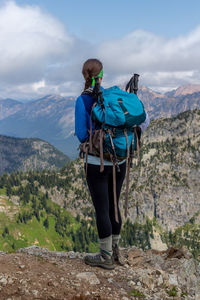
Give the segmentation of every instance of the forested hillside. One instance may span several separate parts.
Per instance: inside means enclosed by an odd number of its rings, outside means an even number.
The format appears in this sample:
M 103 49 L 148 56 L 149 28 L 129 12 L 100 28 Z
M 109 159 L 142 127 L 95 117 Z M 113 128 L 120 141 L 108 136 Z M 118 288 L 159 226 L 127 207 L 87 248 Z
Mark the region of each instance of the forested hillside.
M 58 169 L 62 167 L 69 159 L 66 155 L 47 142 L 39 139 L 27 139 L 17 138 L 0 135 L 0 175 L 6 172 L 10 173 L 17 170 L 22 170 L 24 171 L 34 169 L 40 169 L 38 170 L 47 169 Z
M 35 244 L 52 250 L 63 251 L 69 251 L 69 250 L 90 252 L 97 251 L 98 239 L 95 223 L 94 211 L 90 206 L 91 202 L 88 193 L 82 195 L 71 185 L 74 181 L 73 172 L 73 166 L 65 168 L 59 173 L 54 171 L 42 172 L 33 171 L 25 173 L 21 172 L 12 173 L 11 175 L 4 175 L 0 177 L 0 250 L 9 251 Z M 149 234 L 152 234 L 152 226 L 149 222 L 148 226 L 134 225 L 135 238 L 131 237 L 132 241 L 129 241 L 131 233 L 126 237 L 126 230 L 124 230 L 122 245 L 126 245 L 130 242 L 136 244 L 144 249 L 150 248 Z M 51 200 L 55 188 L 58 194 L 60 192 L 65 192 L 65 199 L 62 205 L 58 205 Z M 70 211 L 66 210 L 67 206 L 68 192 L 72 188 L 75 194 L 74 201 L 74 207 Z M 83 204 L 76 210 L 77 205 L 76 199 L 86 196 L 84 200 L 88 202 L 85 208 Z M 146 236 L 142 235 L 146 229 Z

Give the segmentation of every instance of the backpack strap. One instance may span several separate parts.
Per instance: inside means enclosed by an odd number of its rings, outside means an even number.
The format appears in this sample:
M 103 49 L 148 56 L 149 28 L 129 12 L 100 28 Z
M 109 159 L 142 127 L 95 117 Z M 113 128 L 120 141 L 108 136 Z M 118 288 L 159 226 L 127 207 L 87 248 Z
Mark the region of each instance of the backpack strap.
M 128 164 L 126 174 L 126 185 L 125 200 L 125 218 L 127 217 L 128 203 L 128 198 L 129 182 L 130 166 L 131 160 L 130 156 L 129 143 L 127 132 L 126 128 L 125 130 L 124 128 L 124 134 L 126 138 L 127 146 L 127 158 Z
M 117 201 L 116 186 L 116 167 L 114 161 L 113 162 L 113 188 L 114 198 L 114 202 L 115 218 L 116 222 L 119 223 L 119 218 L 118 214 Z
M 113 192 L 114 204 L 114 208 L 115 220 L 118 224 L 119 222 L 118 210 L 117 205 L 117 200 L 116 185 L 116 167 L 114 158 L 112 154 L 110 152 L 110 159 L 113 163 Z
M 130 168 L 132 168 L 133 163 L 132 162 L 134 155 L 134 137 L 133 135 L 131 144 L 130 157 Z
M 92 114 L 93 110 L 96 105 L 96 102 L 95 102 L 92 107 L 90 115 L 90 123 L 89 138 L 89 150 L 91 154 L 93 150 L 92 143 Z
M 92 89 L 91 87 L 87 89 L 82 92 L 81 95 L 91 95 L 92 97 L 93 91 L 93 87 Z
M 100 167 L 100 172 L 103 172 L 104 170 L 104 165 L 103 150 L 103 130 L 101 127 L 100 132 L 100 164 L 101 162 Z
M 82 160 L 83 158 L 83 165 L 84 163 L 84 157 L 86 157 L 86 164 L 85 175 L 87 179 L 87 173 L 88 161 L 88 157 L 89 145 L 88 141 L 84 141 L 86 142 L 80 144 L 79 149 L 80 149 L 79 156 Z
M 134 127 L 134 134 L 136 138 L 137 155 L 138 161 L 139 163 L 140 160 L 140 146 L 139 133 L 137 127 Z
M 114 161 L 114 162 L 117 167 L 117 171 L 120 172 L 120 169 L 118 164 L 117 157 L 116 153 L 115 148 L 112 137 L 113 133 L 110 129 L 107 129 L 107 133 L 108 132 L 111 144 L 113 153 L 112 156 L 112 161 Z

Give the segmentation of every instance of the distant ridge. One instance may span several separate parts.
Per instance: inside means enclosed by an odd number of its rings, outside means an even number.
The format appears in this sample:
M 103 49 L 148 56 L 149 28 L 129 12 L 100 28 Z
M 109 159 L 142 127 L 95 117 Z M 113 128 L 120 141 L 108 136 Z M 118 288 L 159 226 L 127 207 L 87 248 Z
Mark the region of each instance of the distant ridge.
M 48 143 L 40 139 L 32 138 L 33 139 L 23 138 L 17 138 L 0 135 L 0 176 L 5 172 L 10 173 L 14 171 L 21 170 L 25 171 L 33 169 L 43 170 L 41 169 L 54 169 L 59 168 L 65 165 L 69 160 L 67 156 Z
M 8 98 L 6 99 L 1 99 L 0 97 L 0 120 L 2 120 L 11 115 L 14 114 L 21 109 L 22 109 L 23 105 L 24 104 L 19 101 Z
M 186 85 L 182 86 L 171 92 L 170 92 L 171 94 L 170 95 L 175 97 L 187 95 L 191 95 L 191 94 L 200 92 L 200 85 L 196 84 L 194 85 L 190 84 L 192 85 Z M 169 93 L 166 93 L 166 95 L 169 95 Z

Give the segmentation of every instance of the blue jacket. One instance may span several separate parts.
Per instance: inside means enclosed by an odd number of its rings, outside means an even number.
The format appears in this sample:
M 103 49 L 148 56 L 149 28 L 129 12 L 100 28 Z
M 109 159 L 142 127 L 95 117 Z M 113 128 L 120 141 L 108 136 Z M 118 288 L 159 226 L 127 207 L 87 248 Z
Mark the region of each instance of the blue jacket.
M 75 112 L 75 133 L 81 143 L 85 141 L 88 137 L 89 139 L 90 120 L 90 115 L 92 107 L 95 101 L 90 95 L 82 95 L 78 97 L 76 101 Z

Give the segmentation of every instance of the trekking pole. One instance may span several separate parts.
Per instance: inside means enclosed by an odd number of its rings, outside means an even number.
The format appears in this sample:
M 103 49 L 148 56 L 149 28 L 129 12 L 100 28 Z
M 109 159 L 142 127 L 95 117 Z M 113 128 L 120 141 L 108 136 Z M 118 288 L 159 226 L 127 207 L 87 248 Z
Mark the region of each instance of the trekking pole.
M 130 80 L 127 84 L 125 89 L 127 92 L 129 88 L 129 93 L 133 93 L 137 95 L 138 88 L 139 74 L 134 74 Z
M 126 181 L 126 185 L 125 202 L 125 218 L 127 218 L 128 204 L 128 197 L 129 183 L 129 179 L 130 167 L 132 166 L 132 152 L 131 154 L 130 153 L 131 157 L 129 155 L 128 160 L 127 172 Z M 137 95 L 138 88 L 139 74 L 134 74 L 134 75 L 127 84 L 125 90 L 128 91 L 129 89 L 129 93 L 135 93 L 133 94 Z M 140 128 L 137 126 L 134 131 L 134 133 L 136 134 L 137 144 L 138 142 L 137 128 Z M 131 153 L 132 151 L 133 153 L 133 149 L 131 149 Z M 131 147 L 133 148 L 133 144 Z
M 133 79 L 134 83 L 133 87 L 134 85 L 133 90 L 136 95 L 137 95 L 138 88 L 139 74 L 134 74 Z

